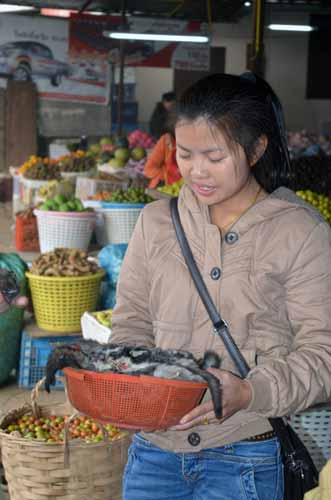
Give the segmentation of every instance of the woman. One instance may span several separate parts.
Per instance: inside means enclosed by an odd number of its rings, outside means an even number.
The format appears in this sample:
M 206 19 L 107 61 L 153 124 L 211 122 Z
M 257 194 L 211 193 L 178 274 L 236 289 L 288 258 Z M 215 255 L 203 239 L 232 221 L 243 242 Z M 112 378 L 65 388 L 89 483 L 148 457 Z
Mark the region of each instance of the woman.
M 187 90 L 180 99 L 175 129 L 178 167 L 186 183 L 179 196 L 179 209 L 181 220 L 196 261 L 214 302 L 229 325 L 230 331 L 251 369 L 246 380 L 240 379 L 220 339 L 213 334 L 212 325 L 185 266 L 171 220 L 168 200 L 161 200 L 147 206 L 141 214 L 125 256 L 117 288 L 117 304 L 113 314 L 113 342 L 125 342 L 188 350 L 199 358 L 208 348 L 217 351 L 222 359 L 222 369 L 209 369 L 222 382 L 223 414 L 221 421 L 216 419 L 209 396 L 197 407 L 182 418 L 176 427 L 165 431 L 137 433 L 133 439 L 123 483 L 123 500 L 175 500 L 281 500 L 283 496 L 283 475 L 279 441 L 272 432 L 267 418 L 288 415 L 331 398 L 331 231 L 324 218 L 285 187 L 288 176 L 288 158 L 281 106 L 276 96 L 265 81 L 256 77 L 215 74 L 202 79 Z

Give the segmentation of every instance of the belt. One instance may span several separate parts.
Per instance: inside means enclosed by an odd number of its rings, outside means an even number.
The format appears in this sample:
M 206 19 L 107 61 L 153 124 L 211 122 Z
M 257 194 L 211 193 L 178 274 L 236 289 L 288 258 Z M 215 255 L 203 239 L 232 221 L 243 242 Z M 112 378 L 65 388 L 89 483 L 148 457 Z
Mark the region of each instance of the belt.
M 276 435 L 274 431 L 267 431 L 267 432 L 260 434 L 247 438 L 244 439 L 244 441 L 263 441 L 271 439 L 275 437 L 276 437 Z

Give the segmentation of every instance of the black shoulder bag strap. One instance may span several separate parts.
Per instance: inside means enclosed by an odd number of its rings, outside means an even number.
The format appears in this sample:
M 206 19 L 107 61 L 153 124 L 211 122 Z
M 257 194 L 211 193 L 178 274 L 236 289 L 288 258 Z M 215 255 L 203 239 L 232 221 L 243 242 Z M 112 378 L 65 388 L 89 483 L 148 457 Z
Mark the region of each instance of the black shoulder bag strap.
M 245 378 L 249 372 L 250 368 L 231 335 L 227 324 L 222 318 L 215 305 L 211 297 L 199 270 L 196 263 L 181 223 L 178 208 L 178 198 L 172 198 L 170 201 L 170 208 L 172 221 L 175 229 L 176 235 L 186 263 L 201 299 L 209 315 L 213 325 L 215 334 L 219 336 L 223 342 L 231 358 L 238 370 L 241 377 Z M 280 441 L 282 447 L 283 453 L 287 459 L 291 460 L 293 467 L 300 468 L 301 464 L 295 463 L 295 459 L 297 450 L 293 445 L 289 432 L 289 425 L 281 418 L 270 418 L 269 421 L 272 427 Z M 291 428 L 291 433 L 295 432 Z

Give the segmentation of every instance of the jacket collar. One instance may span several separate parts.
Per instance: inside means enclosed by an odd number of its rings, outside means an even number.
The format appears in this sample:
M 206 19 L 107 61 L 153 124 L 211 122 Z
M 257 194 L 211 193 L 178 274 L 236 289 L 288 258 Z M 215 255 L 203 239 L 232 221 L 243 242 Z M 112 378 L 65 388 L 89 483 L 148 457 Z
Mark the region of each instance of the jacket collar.
M 276 190 L 247 210 L 236 222 L 233 226 L 233 230 L 242 234 L 255 225 L 267 220 L 275 218 L 298 209 L 300 207 L 307 209 L 313 217 L 322 221 L 324 220 L 320 213 L 311 205 L 305 202 L 292 191 L 286 188 L 282 187 Z M 214 231 L 219 232 L 217 227 L 211 224 L 209 210 L 208 206 L 200 202 L 189 186 L 184 185 L 181 190 L 179 197 L 179 211 L 185 232 L 191 241 L 195 242 L 199 247 L 206 239 L 206 232 Z

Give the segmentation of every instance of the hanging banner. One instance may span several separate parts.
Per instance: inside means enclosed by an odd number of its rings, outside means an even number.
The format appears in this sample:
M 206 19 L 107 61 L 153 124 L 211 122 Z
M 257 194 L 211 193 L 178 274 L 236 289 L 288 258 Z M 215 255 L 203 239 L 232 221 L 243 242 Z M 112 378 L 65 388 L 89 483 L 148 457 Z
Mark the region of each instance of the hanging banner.
M 0 53 L 0 68 L 1 86 L 5 87 L 7 78 L 12 78 L 16 80 L 34 80 L 41 98 L 58 100 L 71 101 L 99 104 L 107 104 L 109 97 L 110 67 L 107 61 L 103 60 L 94 61 L 89 58 L 83 58 L 79 61 L 71 60 L 68 55 L 68 21 L 49 19 L 47 18 L 5 14 L 0 17 L 0 30 L 1 34 Z
M 124 40 L 125 65 L 130 66 L 161 67 L 172 67 L 178 69 L 209 71 L 209 44 L 185 43 L 175 43 L 138 40 Z M 113 39 L 105 36 L 104 32 L 121 31 L 121 16 L 96 16 L 85 14 L 73 14 L 70 18 L 69 51 L 71 59 L 83 57 L 89 57 L 102 60 L 108 60 L 115 64 L 119 64 L 120 52 L 120 40 Z M 126 19 L 128 24 L 124 31 L 139 33 L 185 34 L 190 33 L 195 34 L 206 33 L 206 24 L 198 22 L 167 19 L 163 20 L 131 16 Z

